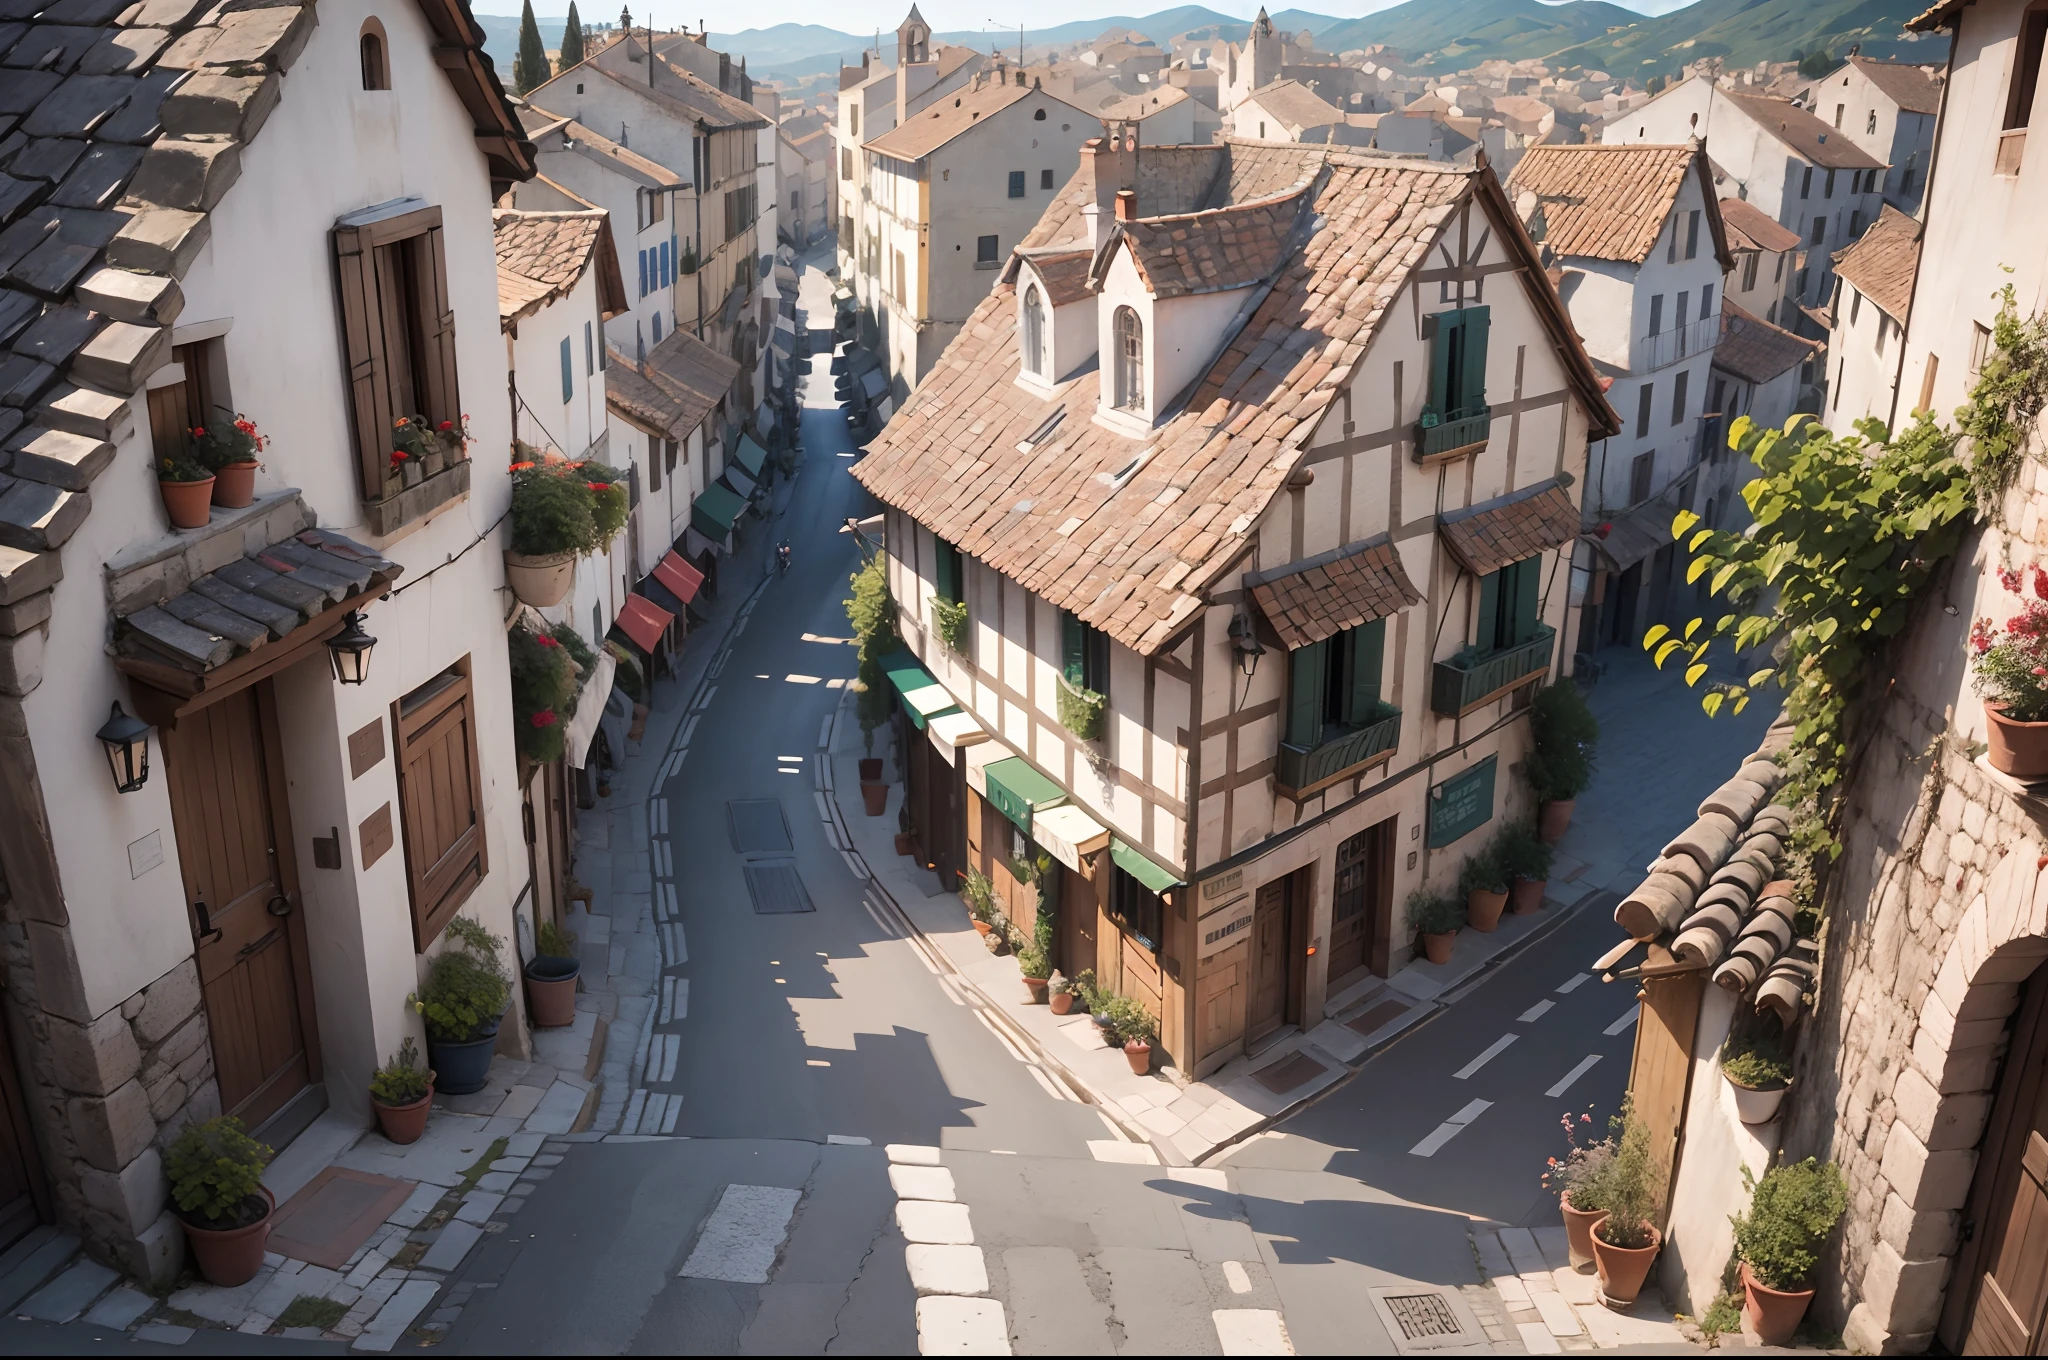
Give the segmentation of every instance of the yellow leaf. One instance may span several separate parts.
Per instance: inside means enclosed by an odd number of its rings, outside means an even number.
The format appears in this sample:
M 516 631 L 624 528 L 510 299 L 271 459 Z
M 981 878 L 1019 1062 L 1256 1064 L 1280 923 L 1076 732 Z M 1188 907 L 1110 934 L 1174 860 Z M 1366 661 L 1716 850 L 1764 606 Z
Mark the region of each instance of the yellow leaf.
M 1737 697 L 1732 713 L 1735 715 L 1739 715 L 1747 705 L 1750 697 L 1746 694 L 1742 694 Z
M 1774 674 L 1773 670 L 1767 668 L 1755 672 L 1749 678 L 1748 683 L 1752 688 L 1762 684 Z
M 1656 649 L 1654 656 L 1655 665 L 1661 669 L 1665 661 L 1672 652 L 1678 650 L 1682 644 L 1676 640 L 1671 640 L 1665 642 Z
M 1708 529 L 1700 529 L 1692 538 L 1688 544 L 1688 551 L 1695 552 L 1712 536 L 1713 531 Z
M 1724 694 L 1719 691 L 1711 691 L 1702 697 L 1702 708 L 1710 718 L 1717 716 L 1724 700 Z
M 1672 529 L 1672 535 L 1674 539 L 1683 539 L 1689 530 L 1702 521 L 1700 516 L 1688 510 L 1679 512 L 1674 518 Z
M 1685 673 L 1685 679 L 1688 686 L 1695 686 L 1700 678 L 1707 672 L 1708 666 L 1702 663 L 1690 666 Z
M 1702 625 L 1703 621 L 1701 618 L 1696 618 L 1687 624 L 1684 630 L 1684 637 L 1689 641 Z
M 1643 644 L 1645 650 L 1650 650 L 1671 631 L 1668 625 L 1659 623 L 1650 628 L 1644 637 Z

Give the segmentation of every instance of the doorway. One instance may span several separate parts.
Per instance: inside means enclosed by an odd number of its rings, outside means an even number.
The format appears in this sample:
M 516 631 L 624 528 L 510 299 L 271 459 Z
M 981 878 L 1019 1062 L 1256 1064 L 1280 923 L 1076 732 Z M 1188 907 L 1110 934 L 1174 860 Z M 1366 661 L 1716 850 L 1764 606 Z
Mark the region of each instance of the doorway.
M 1383 977 L 1390 973 L 1392 942 L 1392 904 L 1394 835 L 1398 818 L 1389 818 L 1353 835 L 1339 845 L 1335 864 L 1331 937 L 1328 959 L 1329 991 L 1341 990 L 1361 968 Z
M 1941 1340 L 1961 1354 L 2039 1355 L 2048 1347 L 2048 1160 L 2048 1004 L 2048 980 L 2038 971 L 2026 985 L 1965 1213 L 1966 1237 L 1952 1294 L 1940 1327 Z
M 1302 981 L 1296 937 L 1305 904 L 1300 887 L 1305 871 L 1299 871 L 1261 886 L 1256 895 L 1250 955 L 1250 986 L 1245 1033 L 1245 1044 L 1250 1047 L 1287 1024 L 1299 1024 Z
M 1610 581 L 1607 600 L 1604 606 L 1605 642 L 1611 645 L 1620 644 L 1632 634 L 1636 604 L 1640 593 L 1643 573 L 1642 563 L 1637 562 L 1624 570 L 1617 579 Z
M 273 690 L 266 680 L 186 715 L 163 734 L 173 816 L 223 1111 L 254 1130 L 318 1078 L 309 968 L 300 920 L 289 816 L 283 794 Z
M 17 1082 L 15 1065 L 4 1012 L 0 1012 L 0 1252 L 6 1249 L 49 1215 L 46 1186 L 42 1178 L 38 1153 Z

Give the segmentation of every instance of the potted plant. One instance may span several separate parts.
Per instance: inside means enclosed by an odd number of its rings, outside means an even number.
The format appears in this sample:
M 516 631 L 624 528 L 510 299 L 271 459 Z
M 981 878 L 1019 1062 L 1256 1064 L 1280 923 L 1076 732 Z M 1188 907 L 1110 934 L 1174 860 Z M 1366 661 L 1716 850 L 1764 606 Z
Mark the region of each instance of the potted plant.
M 1733 1217 L 1736 1253 L 1740 1259 L 1747 1321 L 1764 1346 L 1788 1345 L 1815 1294 L 1811 1280 L 1821 1249 L 1847 1207 L 1846 1187 L 1837 1164 L 1809 1157 L 1802 1162 L 1773 1168 L 1758 1182 L 1745 1165 L 1742 1172 L 1753 1197 L 1749 1212 Z
M 1153 1044 L 1158 1031 L 1156 1018 L 1138 1001 L 1127 997 L 1114 997 L 1107 1002 L 1107 1011 L 1110 1019 L 1109 1034 L 1111 1043 L 1121 1045 L 1133 1075 L 1145 1076 L 1150 1070 Z
M 849 578 L 853 593 L 843 603 L 854 634 L 858 657 L 858 672 L 854 686 L 856 693 L 856 715 L 862 733 L 865 754 L 858 769 L 864 798 L 871 815 L 880 815 L 879 806 L 868 787 L 882 781 L 883 761 L 873 753 L 875 731 L 889 721 L 892 711 L 891 686 L 879 663 L 901 645 L 896 626 L 896 607 L 889 593 L 884 555 L 877 553 Z
M 1035 944 L 1025 944 L 1015 949 L 1015 953 L 1029 997 L 1029 1004 L 1045 1004 L 1048 998 L 1050 966 L 1046 956 Z
M 1049 981 L 1048 991 L 1051 1013 L 1062 1016 L 1069 1014 L 1076 999 L 1076 992 L 1074 983 L 1056 970 Z
M 260 455 L 267 445 L 267 439 L 246 416 L 236 412 L 232 419 L 195 430 L 197 460 L 215 475 L 210 502 L 224 508 L 242 508 L 252 503 L 254 475 L 260 466 Z
M 214 474 L 202 464 L 191 449 L 166 454 L 156 461 L 160 494 L 172 527 L 176 529 L 205 528 L 209 524 Z M 195 427 L 192 438 L 196 441 L 204 432 Z
M 1590 782 L 1594 766 L 1594 749 L 1598 739 L 1598 726 L 1577 684 L 1561 682 L 1544 687 L 1531 703 L 1531 750 L 1524 764 L 1525 773 L 1539 802 L 1538 833 L 1546 844 L 1556 845 L 1568 828 L 1576 798 Z
M 428 1119 L 433 1091 L 434 1073 L 418 1066 L 418 1049 L 412 1037 L 407 1034 L 395 1056 L 373 1074 L 370 1085 L 373 1106 L 384 1138 L 395 1144 L 411 1144 L 422 1136 Z
M 581 967 L 575 937 L 549 919 L 541 923 L 537 932 L 537 954 L 523 967 L 531 1023 L 537 1027 L 549 1028 L 573 1025 L 576 1014 L 575 999 Z
M 1610 1172 L 1616 1148 L 1613 1137 L 1585 1143 L 1578 1141 L 1592 1121 L 1590 1110 L 1575 1117 L 1567 1113 L 1559 1118 L 1567 1137 L 1568 1150 L 1564 1159 L 1550 1158 L 1542 1180 L 1546 1188 L 1558 1191 L 1560 1208 L 1566 1231 L 1570 1265 L 1582 1270 L 1595 1264 L 1592 1231 L 1606 1213 L 1604 1179 Z
M 504 555 L 508 582 L 521 602 L 540 609 L 559 603 L 569 591 L 578 556 L 606 552 L 623 525 L 629 508 L 621 474 L 592 461 L 571 462 L 554 454 L 513 464 L 510 545 Z
M 1456 899 L 1419 889 L 1411 893 L 1406 903 L 1410 925 L 1420 935 L 1425 955 L 1429 962 L 1441 965 L 1449 962 L 1457 930 L 1464 922 L 1466 906 Z
M 273 1150 L 249 1137 L 238 1118 L 222 1116 L 188 1125 L 171 1144 L 163 1164 L 176 1209 L 202 1277 L 219 1287 L 236 1287 L 252 1279 L 261 1267 L 275 1201 L 260 1179 Z
M 1461 870 L 1459 889 L 1465 900 L 1468 924 L 1475 930 L 1488 934 L 1495 930 L 1507 901 L 1508 874 L 1491 846 L 1477 852 L 1467 859 Z
M 1662 1243 L 1661 1234 L 1652 1220 L 1659 1209 L 1649 1126 L 1635 1116 L 1625 1101 L 1612 1161 L 1600 1181 L 1600 1195 L 1607 1213 L 1593 1228 L 1592 1243 L 1602 1302 L 1615 1310 L 1626 1310 L 1638 1296 Z
M 2020 612 L 2010 617 L 2001 633 L 1987 617 L 1976 620 L 1971 629 L 1973 686 L 1983 699 L 1987 725 L 1988 761 L 2000 772 L 2026 780 L 2048 778 L 2048 570 L 2034 566 L 2027 582 L 2032 588 L 2032 599 L 2022 591 L 2021 573 L 2008 569 L 1998 572 L 2003 587 L 2022 600 Z
M 1733 1093 L 1739 1118 L 1746 1125 L 1766 1125 L 1774 1118 L 1792 1082 L 1791 1064 L 1779 1045 L 1764 1037 L 1731 1035 L 1722 1055 L 1721 1070 Z
M 915 854 L 914 836 L 908 800 L 899 809 L 899 829 L 894 838 L 895 853 L 899 856 L 911 856 Z
M 1496 843 L 1495 854 L 1511 883 L 1509 894 L 1509 910 L 1515 914 L 1530 914 L 1540 909 L 1554 858 L 1554 849 L 1543 841 L 1532 824 L 1517 822 L 1504 826 Z
M 458 915 L 446 928 L 450 943 L 429 965 L 427 980 L 410 1001 L 425 1020 L 431 1066 L 437 1071 L 439 1089 L 448 1094 L 469 1094 L 484 1088 L 498 1031 L 510 997 L 510 981 L 499 954 L 503 941 L 477 922 Z
M 532 765 L 548 763 L 564 755 L 566 720 L 573 712 L 577 693 L 577 667 L 563 645 L 553 634 L 518 625 L 507 631 L 507 653 L 513 709 L 515 748 L 524 761 Z

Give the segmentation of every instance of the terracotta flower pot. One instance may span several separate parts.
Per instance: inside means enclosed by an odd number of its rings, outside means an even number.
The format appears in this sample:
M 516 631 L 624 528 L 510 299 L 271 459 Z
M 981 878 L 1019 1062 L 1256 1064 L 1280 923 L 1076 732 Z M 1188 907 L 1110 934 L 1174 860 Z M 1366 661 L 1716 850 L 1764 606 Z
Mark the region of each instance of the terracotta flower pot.
M 527 555 L 508 551 L 503 554 L 507 583 L 521 602 L 537 609 L 557 605 L 567 594 L 574 580 L 576 553 L 567 551 L 553 554 Z
M 859 777 L 862 783 L 882 781 L 884 761 L 880 758 L 873 757 L 864 757 L 859 762 Z
M 528 999 L 530 1023 L 535 1027 L 552 1028 L 573 1025 L 576 1017 L 575 999 L 580 971 L 580 959 L 537 954 L 523 969 Z
M 1450 962 L 1456 931 L 1440 933 L 1422 932 L 1421 937 L 1425 954 L 1429 962 L 1436 964 L 1446 964 Z
M 1512 914 L 1532 914 L 1540 910 L 1547 885 L 1547 879 L 1538 880 L 1517 876 L 1514 880 L 1509 893 L 1509 909 Z
M 908 856 L 914 853 L 913 837 L 908 833 L 899 832 L 894 835 L 894 845 L 895 853 L 899 856 Z
M 1763 1125 L 1773 1121 L 1790 1087 L 1790 1083 L 1779 1087 L 1762 1089 L 1746 1087 L 1730 1079 L 1728 1084 L 1734 1096 L 1739 1118 L 1744 1125 Z
M 1539 806 L 1537 834 L 1546 845 L 1556 845 L 1569 828 L 1575 804 L 1575 799 L 1545 801 Z
M 1568 1193 L 1560 1196 L 1560 1208 L 1567 1234 L 1568 1254 L 1571 1266 L 1580 1270 L 1595 1263 L 1593 1230 L 1606 1215 L 1606 1210 L 1582 1210 L 1573 1208 Z
M 209 1283 L 219 1287 L 239 1286 L 251 1280 L 261 1268 L 275 1206 L 275 1198 L 268 1188 L 258 1186 L 264 1204 L 262 1216 L 253 1222 L 239 1227 L 220 1229 L 207 1228 L 181 1218 L 192 1253 L 201 1274 Z
M 1122 1048 L 1132 1072 L 1141 1076 L 1149 1073 L 1152 1051 L 1150 1042 L 1139 1040 L 1129 1040 L 1124 1043 Z
M 194 529 L 207 527 L 210 519 L 210 509 L 215 478 L 209 477 L 199 481 L 159 481 L 160 493 L 172 526 L 177 529 Z
M 2017 778 L 2029 780 L 2048 778 L 2048 721 L 2022 722 L 2005 717 L 2002 705 L 1986 703 L 1988 758 L 1994 769 Z
M 1075 1001 L 1074 994 L 1069 991 L 1051 995 L 1050 1000 L 1050 1008 L 1052 1013 L 1056 1015 L 1067 1015 L 1071 1011 Z
M 423 1135 L 429 1116 L 434 1092 L 433 1087 L 434 1073 L 430 1070 L 428 1074 L 428 1091 L 421 1099 L 402 1105 L 387 1105 L 373 1098 L 372 1102 L 383 1136 L 392 1143 L 402 1145 L 414 1143 Z
M 1048 997 L 1049 979 L 1025 977 L 1022 980 L 1028 991 L 1028 1004 L 1046 1004 Z
M 976 931 L 983 936 L 989 936 L 992 932 L 992 922 L 975 919 L 972 923 Z
M 1508 895 L 1506 891 L 1475 890 L 1468 893 L 1467 906 L 1468 924 L 1474 929 L 1483 933 L 1490 933 L 1496 929 L 1506 904 Z
M 217 469 L 211 495 L 212 504 L 225 508 L 244 508 L 253 502 L 254 475 L 259 465 L 253 461 L 229 464 Z
M 866 780 L 860 785 L 866 816 L 877 817 L 884 815 L 888 798 L 888 784 Z
M 1592 1246 L 1598 1274 L 1602 1302 L 1611 1308 L 1623 1311 L 1636 1300 L 1661 1246 L 1661 1234 L 1652 1226 L 1650 1245 L 1642 1248 L 1623 1248 L 1607 1243 L 1597 1231 L 1592 1234 Z
M 1764 1346 L 1785 1346 L 1790 1342 L 1815 1294 L 1815 1290 L 1782 1291 L 1769 1288 L 1758 1281 L 1745 1261 L 1739 1270 L 1745 1296 L 1744 1313 L 1750 1328 Z

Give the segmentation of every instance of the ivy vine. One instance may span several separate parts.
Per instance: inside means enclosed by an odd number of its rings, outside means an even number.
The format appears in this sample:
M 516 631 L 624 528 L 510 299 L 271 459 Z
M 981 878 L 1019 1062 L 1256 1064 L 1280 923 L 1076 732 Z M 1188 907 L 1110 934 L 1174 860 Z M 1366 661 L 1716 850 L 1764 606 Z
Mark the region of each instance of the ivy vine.
M 1956 411 L 1958 433 L 1969 441 L 1971 477 L 1980 514 L 1994 522 L 2001 522 L 2003 497 L 2024 458 L 2035 422 L 2048 400 L 2048 322 L 2038 315 L 2022 319 L 2017 312 L 2014 287 L 2009 283 L 2000 291 L 2000 309 L 1991 333 L 1992 346 L 1981 367 L 1968 404 Z

